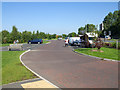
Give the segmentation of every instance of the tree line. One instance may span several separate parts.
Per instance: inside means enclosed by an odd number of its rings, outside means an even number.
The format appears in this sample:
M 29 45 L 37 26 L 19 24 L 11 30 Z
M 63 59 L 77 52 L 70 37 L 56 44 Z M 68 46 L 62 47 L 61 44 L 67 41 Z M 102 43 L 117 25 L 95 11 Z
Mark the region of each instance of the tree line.
M 54 34 L 52 34 L 41 32 L 40 33 L 38 29 L 37 32 L 33 31 L 34 32 L 28 31 L 19 32 L 17 28 L 14 26 L 12 28 L 12 32 L 10 32 L 6 30 L 2 30 L 0 33 L 0 35 L 2 38 L 0 41 L 2 43 L 12 43 L 16 40 L 19 40 L 20 43 L 23 43 L 29 41 L 27 40 L 40 39 L 48 39 L 48 40 L 52 39 L 56 39 L 61 37 L 64 38 L 70 36 L 68 37 L 73 37 L 78 35 L 74 32 L 67 34 L 69 35 L 65 34 L 60 35 Z
M 56 38 L 56 34 L 48 34 L 50 33 L 47 34 L 43 32 L 40 32 L 37 30 L 36 34 L 35 31 L 31 32 L 32 31 L 27 31 L 19 32 L 17 28 L 14 26 L 12 28 L 12 32 L 8 32 L 7 30 L 2 30 L 0 33 L 2 37 L 2 41 L 0 42 L 5 43 L 13 43 L 15 39 L 16 40 L 19 40 L 20 43 L 23 43 L 29 41 L 27 40 L 40 39 L 55 39 Z

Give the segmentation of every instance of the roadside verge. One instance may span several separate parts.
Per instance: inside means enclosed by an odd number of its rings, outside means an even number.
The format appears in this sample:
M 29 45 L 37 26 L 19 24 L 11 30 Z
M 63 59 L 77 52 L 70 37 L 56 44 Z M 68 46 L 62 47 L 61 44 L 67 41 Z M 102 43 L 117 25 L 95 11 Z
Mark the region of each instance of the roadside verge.
M 75 49 L 72 49 L 72 51 L 78 54 L 90 57 L 95 58 L 101 60 L 109 61 L 120 62 L 120 61 L 111 59 L 103 58 L 98 57 L 90 55 L 89 55 L 75 51 Z

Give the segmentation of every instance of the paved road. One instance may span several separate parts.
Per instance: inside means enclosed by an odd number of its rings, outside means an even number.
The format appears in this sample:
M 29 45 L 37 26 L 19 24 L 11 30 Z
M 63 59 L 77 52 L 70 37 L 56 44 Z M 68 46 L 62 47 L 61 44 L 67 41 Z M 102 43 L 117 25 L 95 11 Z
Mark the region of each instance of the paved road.
M 8 46 L 4 46 L 6 47 L 0 47 L 0 51 L 8 51 Z
M 86 56 L 77 54 L 73 52 L 72 53 L 72 48 L 68 47 L 64 47 L 64 43 L 63 41 L 59 41 L 55 40 L 57 41 L 52 41 L 50 44 L 39 47 L 38 49 L 32 50 L 24 55 L 22 58 L 23 61 L 27 66 L 40 75 L 54 84 L 61 88 L 117 88 L 118 86 L 118 64 L 117 62 L 105 61 L 101 61 L 101 60 Z

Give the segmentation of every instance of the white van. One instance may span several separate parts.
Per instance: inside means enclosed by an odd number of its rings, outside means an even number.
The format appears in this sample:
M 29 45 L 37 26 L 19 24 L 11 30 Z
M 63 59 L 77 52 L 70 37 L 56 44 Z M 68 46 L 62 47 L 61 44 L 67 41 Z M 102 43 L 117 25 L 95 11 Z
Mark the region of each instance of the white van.
M 72 45 L 77 45 L 80 41 L 80 37 L 69 37 L 69 44 Z
M 92 33 L 86 33 L 88 36 L 88 40 L 90 44 L 91 44 L 95 43 L 93 41 L 95 37 L 98 37 L 98 34 Z

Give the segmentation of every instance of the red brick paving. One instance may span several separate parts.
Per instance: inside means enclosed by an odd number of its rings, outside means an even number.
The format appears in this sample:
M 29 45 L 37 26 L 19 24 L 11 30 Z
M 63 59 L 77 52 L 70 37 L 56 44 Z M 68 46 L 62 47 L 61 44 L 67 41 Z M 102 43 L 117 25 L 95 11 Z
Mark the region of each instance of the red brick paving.
M 64 47 L 64 42 L 62 41 L 52 41 L 52 43 L 47 45 L 42 46 L 36 50 L 39 50 L 37 51 L 31 51 L 25 54 L 22 58 L 23 61 L 27 66 L 40 75 L 54 84 L 61 88 L 118 88 L 118 64 L 117 62 L 107 61 L 101 61 L 101 60 L 90 57 L 85 56 L 74 53 L 71 48 L 67 47 Z

